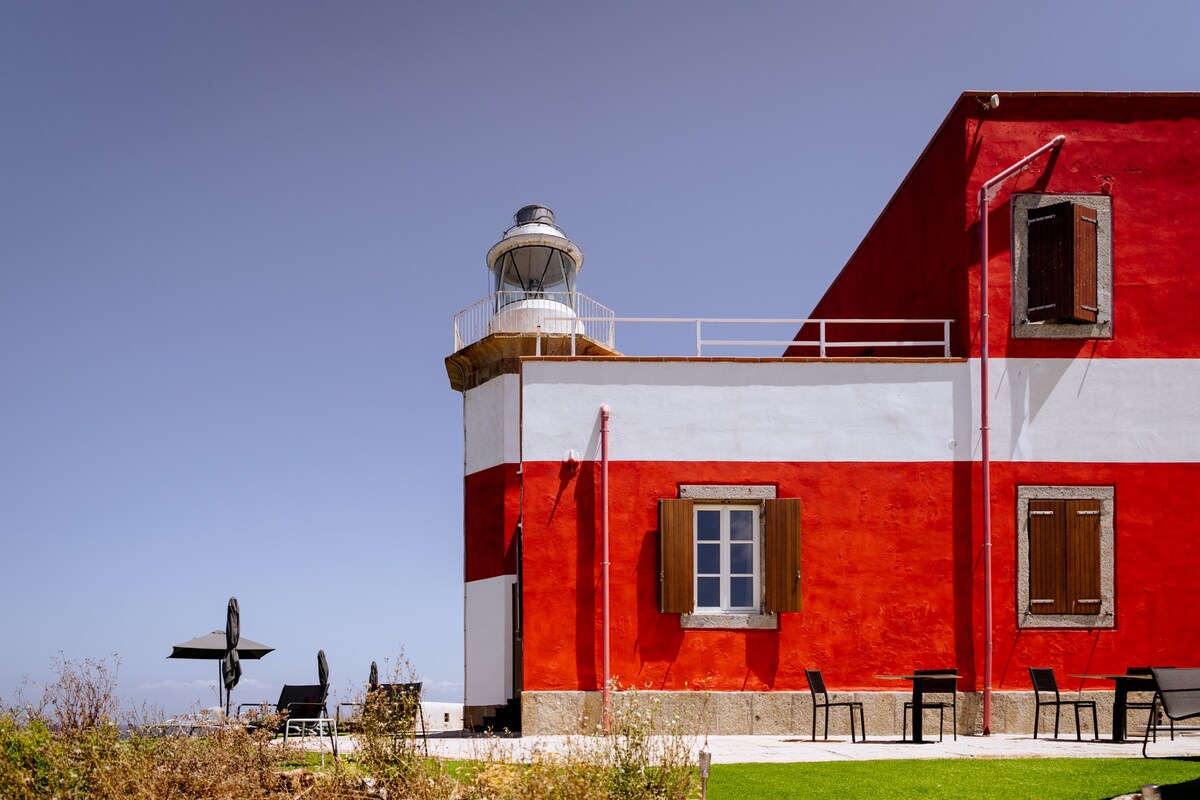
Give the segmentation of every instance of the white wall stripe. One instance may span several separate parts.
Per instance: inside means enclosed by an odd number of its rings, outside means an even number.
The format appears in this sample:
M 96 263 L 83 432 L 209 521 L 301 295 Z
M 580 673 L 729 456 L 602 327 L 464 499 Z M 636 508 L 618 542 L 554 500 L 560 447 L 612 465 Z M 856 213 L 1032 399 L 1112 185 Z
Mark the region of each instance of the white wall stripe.
M 523 452 L 525 460 L 554 461 L 571 448 L 590 458 L 598 458 L 598 406 L 607 403 L 612 410 L 610 454 L 614 460 L 665 461 L 825 461 L 904 462 L 978 459 L 978 360 L 967 362 L 852 363 L 834 362 L 527 362 L 524 366 Z M 1093 462 L 1200 462 L 1200 360 L 1162 359 L 992 359 L 991 421 L 994 460 Z
M 470 474 L 504 463 L 518 463 L 520 459 L 520 379 L 517 375 L 505 374 L 467 391 L 464 404 L 465 454 L 465 474 Z

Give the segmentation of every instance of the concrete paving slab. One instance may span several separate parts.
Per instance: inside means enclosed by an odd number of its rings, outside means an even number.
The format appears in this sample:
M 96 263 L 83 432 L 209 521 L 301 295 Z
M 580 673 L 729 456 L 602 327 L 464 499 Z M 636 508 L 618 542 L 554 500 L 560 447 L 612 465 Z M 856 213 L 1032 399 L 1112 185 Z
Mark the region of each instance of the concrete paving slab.
M 694 749 L 708 748 L 714 763 L 766 763 L 973 758 L 1141 758 L 1141 742 L 1113 743 L 1104 739 L 1034 738 L 1030 735 L 997 735 L 987 736 L 959 736 L 957 742 L 948 737 L 941 743 L 935 741 L 919 745 L 882 738 L 851 743 L 848 737 L 813 742 L 806 736 L 751 736 L 739 735 L 696 737 L 690 741 Z M 551 736 L 506 737 L 457 736 L 442 734 L 429 737 L 427 742 L 430 755 L 453 759 L 503 758 L 522 761 L 535 752 L 564 752 L 583 737 Z M 1172 741 L 1164 733 L 1148 747 L 1151 757 L 1200 757 L 1200 735 L 1189 731 Z M 353 752 L 353 737 L 341 737 L 340 752 Z

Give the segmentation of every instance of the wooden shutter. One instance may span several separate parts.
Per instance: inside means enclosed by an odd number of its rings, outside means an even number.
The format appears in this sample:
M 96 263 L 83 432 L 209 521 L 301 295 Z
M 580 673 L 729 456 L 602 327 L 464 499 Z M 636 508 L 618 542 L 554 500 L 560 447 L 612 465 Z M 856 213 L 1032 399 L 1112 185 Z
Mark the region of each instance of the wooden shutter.
M 1096 322 L 1098 307 L 1097 282 L 1097 239 L 1098 217 L 1094 209 L 1070 201 L 1028 210 L 1028 243 L 1027 274 L 1028 297 L 1026 317 L 1031 322 L 1060 319 L 1082 322 Z
M 1074 291 L 1070 319 L 1080 322 L 1096 322 L 1098 313 L 1097 268 L 1098 212 L 1094 209 L 1076 204 L 1074 208 L 1073 223 L 1073 259 Z
M 1065 502 L 1061 500 L 1041 500 L 1031 499 L 1029 503 L 1030 605 L 1030 612 L 1034 614 L 1063 614 L 1066 606 L 1064 579 L 1066 563 L 1063 521 Z
M 1101 501 L 1093 499 L 1065 501 L 1065 598 L 1067 606 L 1063 613 L 1084 614 L 1096 614 L 1101 610 L 1100 556 Z
M 766 566 L 765 585 L 765 610 L 769 612 L 788 612 L 801 610 L 801 547 L 800 532 L 801 504 L 799 499 L 769 499 L 765 501 L 765 527 L 764 542 Z
M 659 501 L 660 543 L 660 610 L 664 613 L 690 613 L 694 611 L 694 560 L 693 501 L 689 499 L 664 499 Z

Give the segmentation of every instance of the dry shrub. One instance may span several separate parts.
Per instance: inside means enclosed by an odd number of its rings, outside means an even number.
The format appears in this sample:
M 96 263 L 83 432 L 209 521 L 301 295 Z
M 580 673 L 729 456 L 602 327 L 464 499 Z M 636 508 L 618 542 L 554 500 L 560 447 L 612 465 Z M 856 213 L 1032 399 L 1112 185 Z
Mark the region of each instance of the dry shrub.
M 300 758 L 294 744 L 287 747 L 273 734 L 278 720 L 267 720 L 253 731 L 235 724 L 206 727 L 203 735 L 162 735 L 174 728 L 145 722 L 118 724 L 115 720 L 115 673 L 102 662 L 62 662 L 58 680 L 48 686 L 40 705 L 0 712 L 0 796 L 6 800 L 95 800 L 181 798 L 232 800 L 236 798 L 331 800 L 682 800 L 697 796 L 694 741 L 674 721 L 664 722 L 657 705 L 634 692 L 622 692 L 612 717 L 611 734 L 568 737 L 560 748 L 536 748 L 517 759 L 504 739 L 481 739 L 475 759 L 451 772 L 442 761 L 430 758 L 415 730 L 418 698 L 378 691 L 364 696 L 355 757 L 350 764 L 335 759 L 322 771 L 288 769 Z M 391 682 L 412 683 L 412 670 L 402 657 Z
M 593 735 L 568 737 L 555 749 L 536 747 L 517 759 L 501 739 L 486 740 L 473 763 L 458 775 L 458 796 L 470 800 L 666 800 L 682 800 L 699 795 L 695 769 L 696 742 L 675 721 L 662 718 L 659 705 L 633 692 L 623 692 L 613 712 L 608 736 L 599 731 Z

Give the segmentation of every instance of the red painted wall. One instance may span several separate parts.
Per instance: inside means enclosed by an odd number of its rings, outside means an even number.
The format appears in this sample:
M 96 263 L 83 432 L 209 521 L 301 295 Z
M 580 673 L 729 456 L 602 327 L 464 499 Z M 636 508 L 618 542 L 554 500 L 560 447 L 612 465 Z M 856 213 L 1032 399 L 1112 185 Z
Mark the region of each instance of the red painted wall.
M 982 688 L 982 610 L 974 526 L 978 527 L 977 465 L 951 462 L 907 464 L 821 463 L 701 463 L 619 462 L 611 464 L 612 672 L 623 685 L 649 689 L 774 690 L 807 691 L 803 669 L 819 667 L 832 687 L 896 689 L 872 676 L 955 664 L 964 674 L 963 689 Z M 1200 465 L 995 464 L 994 469 L 995 689 L 1028 688 L 1027 666 L 1054 666 L 1065 678 L 1066 673 L 1120 671 L 1134 664 L 1191 664 L 1200 650 L 1200 633 L 1195 624 L 1195 575 L 1200 574 L 1200 540 L 1190 535 L 1200 524 L 1192 498 L 1200 492 Z M 802 612 L 781 615 L 779 631 L 680 630 L 679 615 L 658 613 L 657 499 L 677 496 L 678 484 L 745 483 L 777 485 L 778 496 L 802 498 Z M 573 479 L 563 476 L 559 464 L 526 462 L 524 540 L 524 689 L 529 690 L 598 690 L 601 659 L 598 468 L 587 463 Z M 1017 630 L 1015 524 L 1017 484 L 1116 485 L 1116 628 L 1109 630 Z M 1163 519 L 1177 522 L 1164 531 Z
M 1069 674 L 1123 672 L 1128 666 L 1166 665 L 1195 666 L 1200 652 L 1200 627 L 1196 623 L 1200 603 L 1195 594 L 1200 582 L 1200 539 L 1193 534 L 1200 526 L 1200 513 L 1194 500 L 1200 493 L 1200 464 L 1100 464 L 994 463 L 992 469 L 994 494 L 993 539 L 995 687 L 999 689 L 1027 688 L 1029 666 L 1054 666 L 1066 688 L 1079 688 L 1064 676 Z M 1115 485 L 1114 511 L 1116 628 L 1078 631 L 1017 629 L 1015 573 L 1017 565 L 1015 504 L 1018 485 Z M 982 590 L 977 598 L 982 609 Z
M 521 517 L 521 484 L 518 464 L 501 464 L 464 477 L 464 561 L 464 578 L 466 582 L 499 576 L 517 574 L 516 534 Z
M 955 629 L 970 629 L 970 607 L 954 602 L 956 584 L 962 597 L 969 597 L 969 498 L 955 486 L 970 486 L 962 465 L 675 463 L 618 462 L 610 464 L 610 548 L 612 567 L 612 672 L 625 685 L 658 689 L 807 690 L 803 668 L 821 667 L 833 686 L 872 685 L 872 674 L 917 666 L 971 663 L 970 637 L 955 637 Z M 775 483 L 779 496 L 802 498 L 803 612 L 782 615 L 779 631 L 680 630 L 679 615 L 658 613 L 658 498 L 676 497 L 679 483 Z M 598 468 L 587 463 L 575 478 L 562 481 L 558 464 L 526 463 L 524 536 L 525 690 L 597 689 L 600 665 L 599 532 Z M 920 654 L 913 653 L 913 641 L 925 641 Z
M 979 257 L 978 192 L 981 185 L 1061 133 L 1068 138 L 1055 156 L 1040 158 L 1026 171 L 1003 182 L 991 201 L 989 218 L 990 350 L 993 357 L 1196 357 L 1200 352 L 1200 288 L 1195 266 L 1200 247 L 1200 95 L 1104 95 L 1002 94 L 1000 108 L 985 113 L 973 96 L 963 96 L 810 316 L 818 318 L 858 317 L 955 318 L 953 355 L 979 356 Z M 1113 197 L 1113 340 L 1015 340 L 1011 338 L 1010 196 L 1015 192 L 1106 193 Z M 812 355 L 812 351 L 793 348 L 788 355 Z

